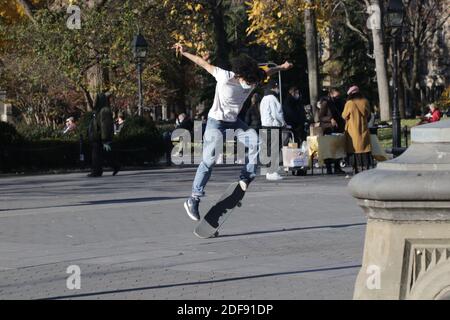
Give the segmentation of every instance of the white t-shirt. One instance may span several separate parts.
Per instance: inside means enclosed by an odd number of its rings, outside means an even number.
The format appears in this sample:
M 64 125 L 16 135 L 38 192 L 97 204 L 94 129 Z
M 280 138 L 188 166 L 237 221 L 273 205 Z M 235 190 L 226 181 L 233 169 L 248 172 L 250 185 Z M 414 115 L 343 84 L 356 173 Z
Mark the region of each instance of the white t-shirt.
M 208 116 L 217 120 L 229 122 L 235 122 L 240 111 L 244 103 L 255 87 L 254 85 L 249 89 L 243 89 L 239 81 L 235 78 L 235 74 L 233 72 L 224 70 L 218 67 L 214 67 L 213 74 L 217 82 L 213 105 L 209 112 Z

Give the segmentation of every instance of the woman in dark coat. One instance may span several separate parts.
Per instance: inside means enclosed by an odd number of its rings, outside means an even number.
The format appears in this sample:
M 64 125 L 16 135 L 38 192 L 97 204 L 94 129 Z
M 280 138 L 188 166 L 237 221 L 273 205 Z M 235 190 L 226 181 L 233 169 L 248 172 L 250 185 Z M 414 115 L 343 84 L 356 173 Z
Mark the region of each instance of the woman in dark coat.
M 340 133 L 344 131 L 343 122 L 338 112 L 334 103 L 328 98 L 323 97 L 319 101 L 320 110 L 319 111 L 319 115 L 320 127 L 322 128 L 324 135 L 330 135 L 334 133 Z M 327 168 L 327 174 L 332 174 L 332 163 L 334 163 L 334 174 L 341 174 L 345 173 L 340 167 L 340 159 L 325 159 L 325 163 Z
M 260 105 L 261 98 L 259 94 L 255 92 L 251 98 L 251 105 L 247 111 L 245 117 L 245 121 L 249 127 L 254 129 L 257 130 L 262 127 L 261 126 L 261 117 L 259 105 Z
M 292 129 L 296 142 L 300 144 L 306 140 L 305 123 L 307 119 L 305 109 L 302 103 L 299 89 L 296 87 L 291 87 L 289 90 L 283 106 L 283 112 L 285 121 L 287 125 L 292 127 Z
M 94 111 L 89 125 L 88 134 L 92 152 L 91 155 L 92 159 L 91 172 L 87 177 L 100 177 L 103 173 L 103 163 L 105 156 L 113 168 L 113 175 L 117 174 L 120 168 L 120 166 L 112 153 L 112 148 L 111 146 L 114 133 L 114 127 L 113 116 L 109 102 L 109 97 L 104 93 L 99 93 L 96 97 L 94 105 Z

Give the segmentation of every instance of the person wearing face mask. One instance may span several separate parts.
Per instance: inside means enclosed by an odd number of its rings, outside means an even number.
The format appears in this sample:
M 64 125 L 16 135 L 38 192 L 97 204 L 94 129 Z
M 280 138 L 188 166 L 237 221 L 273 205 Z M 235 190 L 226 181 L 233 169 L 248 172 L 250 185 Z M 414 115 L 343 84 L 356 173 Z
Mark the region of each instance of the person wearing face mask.
M 345 128 L 340 126 L 343 119 L 330 98 L 331 97 L 323 97 L 319 99 L 318 106 L 319 112 L 318 114 L 320 126 L 322 129 L 324 135 L 330 135 L 343 132 Z M 324 160 L 327 170 L 327 174 L 333 174 L 332 165 L 334 163 L 334 174 L 342 174 L 346 173 L 340 168 L 340 159 L 326 159 Z
M 294 86 L 289 89 L 288 94 L 284 102 L 283 108 L 284 118 L 288 126 L 291 126 L 293 131 L 295 140 L 299 145 L 306 140 L 305 124 L 306 120 L 306 114 L 305 109 L 302 103 L 300 92 L 298 88 Z
M 335 88 L 331 88 L 329 91 L 329 95 L 328 102 L 330 104 L 330 108 L 333 113 L 333 117 L 336 121 L 336 123 L 335 132 L 340 133 L 344 133 L 345 129 L 345 121 L 342 117 L 342 113 L 344 110 L 345 103 L 343 99 L 341 97 L 339 90 Z
M 244 192 L 256 175 L 256 168 L 258 152 L 258 136 L 255 130 L 250 130 L 247 124 L 238 117 L 244 103 L 258 84 L 272 74 L 292 68 L 292 64 L 288 62 L 276 67 L 271 68 L 266 71 L 259 68 L 255 60 L 246 55 L 241 55 L 232 60 L 232 71 L 225 70 L 211 64 L 201 57 L 186 52 L 181 44 L 177 43 L 173 46 L 177 54 L 185 57 L 204 69 L 216 79 L 216 87 L 213 105 L 210 110 L 204 135 L 203 154 L 202 161 L 197 170 L 193 183 L 191 196 L 184 202 L 184 207 L 189 217 L 196 221 L 200 220 L 199 206 L 200 198 L 205 195 L 205 187 L 211 175 L 216 159 L 217 151 L 221 151 L 224 146 L 220 144 L 227 129 L 237 130 L 236 134 L 237 140 L 248 148 L 248 157 L 239 177 L 239 183 Z
M 245 121 L 247 125 L 256 130 L 258 130 L 261 126 L 261 116 L 259 108 L 260 108 L 260 104 L 261 98 L 259 94 L 258 93 L 254 93 L 251 98 L 251 103 L 250 107 L 247 111 L 245 117 Z
M 282 137 L 282 129 L 287 126 L 284 116 L 283 112 L 282 107 L 278 99 L 279 95 L 279 91 L 278 82 L 272 80 L 268 85 L 263 98 L 260 105 L 261 120 L 262 124 L 262 128 L 267 130 L 267 143 L 269 154 L 271 153 L 271 133 L 274 129 L 278 132 L 279 142 L 279 148 L 278 153 L 282 148 L 283 144 Z M 276 171 L 272 172 L 268 172 L 266 175 L 266 179 L 271 181 L 282 180 L 282 176 L 278 173 L 279 157 L 273 157 L 276 162 Z

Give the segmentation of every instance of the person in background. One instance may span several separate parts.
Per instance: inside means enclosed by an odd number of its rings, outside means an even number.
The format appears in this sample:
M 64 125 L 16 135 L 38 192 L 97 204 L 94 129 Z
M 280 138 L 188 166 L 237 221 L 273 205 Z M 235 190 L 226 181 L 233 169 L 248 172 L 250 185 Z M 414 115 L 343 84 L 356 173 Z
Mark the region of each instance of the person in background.
M 335 103 L 328 97 L 323 97 L 318 101 L 319 115 L 319 122 L 322 129 L 324 135 L 331 135 L 337 133 L 343 133 L 345 128 L 344 122 L 336 107 Z M 346 173 L 340 168 L 340 159 L 324 159 L 327 170 L 327 174 L 333 174 L 332 167 L 333 162 L 334 164 L 334 174 L 342 174 Z
M 251 103 L 250 107 L 247 111 L 245 117 L 245 121 L 249 127 L 254 129 L 257 130 L 261 127 L 261 121 L 260 106 L 261 98 L 259 94 L 258 93 L 254 93 L 251 98 Z
M 174 130 L 179 129 L 184 129 L 190 131 L 191 135 L 193 133 L 194 125 L 194 124 L 190 118 L 186 113 L 181 113 L 176 117 L 175 121 L 174 128 L 166 131 L 163 134 L 163 138 L 165 147 L 166 159 L 166 163 L 167 167 L 172 165 L 171 156 L 172 151 L 174 147 L 174 144 L 172 140 L 172 134 Z
M 63 134 L 67 134 L 76 130 L 76 125 L 74 119 L 74 117 L 69 117 L 66 121 L 65 127 L 63 131 Z
M 268 152 L 270 156 L 271 150 L 271 130 L 277 130 L 279 134 L 278 133 L 279 145 L 278 156 L 271 158 L 275 158 L 277 169 L 279 164 L 279 153 L 282 148 L 283 144 L 282 137 L 282 129 L 287 126 L 284 117 L 282 107 L 278 99 L 279 91 L 278 83 L 275 81 L 270 81 L 265 92 L 265 95 L 261 101 L 260 106 L 261 120 L 262 124 L 262 128 L 267 130 L 267 142 Z M 266 179 L 273 181 L 282 180 L 283 178 L 278 172 L 277 170 L 273 172 L 267 172 Z
M 175 125 L 175 129 L 185 129 L 191 132 L 192 134 L 194 125 L 193 123 L 189 116 L 185 113 L 182 113 L 177 117 Z
M 92 150 L 92 159 L 91 172 L 87 177 L 101 177 L 103 173 L 103 166 L 104 158 L 106 158 L 113 168 L 113 177 L 120 171 L 120 166 L 116 161 L 112 153 L 112 144 L 114 129 L 112 112 L 110 107 L 109 98 L 106 93 L 99 93 L 96 97 L 94 105 L 94 111 L 88 129 L 88 135 Z
M 345 120 L 341 117 L 343 110 L 344 112 L 345 103 L 343 99 L 341 98 L 341 94 L 339 90 L 335 88 L 331 88 L 329 91 L 329 99 L 328 99 L 331 106 L 331 109 L 333 113 L 333 117 L 337 123 L 337 131 L 335 132 L 342 133 L 345 131 Z
M 295 140 L 299 145 L 306 140 L 305 124 L 306 120 L 306 116 L 305 109 L 303 105 L 301 100 L 301 96 L 300 92 L 298 88 L 294 86 L 289 89 L 287 97 L 283 106 L 283 110 L 284 118 L 288 126 L 292 127 L 292 132 L 293 130 Z
M 442 114 L 437 106 L 433 103 L 428 106 L 429 110 L 429 113 L 423 117 L 421 121 L 419 124 L 419 125 L 436 122 L 440 121 L 442 117 Z
M 116 135 L 120 134 L 120 132 L 122 129 L 125 123 L 124 113 L 120 112 L 119 111 L 117 119 L 115 123 L 114 130 L 114 134 Z
M 370 156 L 372 149 L 370 141 L 370 132 L 368 126 L 368 121 L 371 114 L 368 100 L 361 94 L 358 86 L 352 86 L 348 91 L 348 100 L 344 108 L 342 115 L 346 122 L 345 128 L 347 151 L 349 154 L 354 155 L 354 172 L 356 175 L 359 171 L 359 163 L 361 167 L 363 171 L 365 163 L 367 170 L 370 162 Z

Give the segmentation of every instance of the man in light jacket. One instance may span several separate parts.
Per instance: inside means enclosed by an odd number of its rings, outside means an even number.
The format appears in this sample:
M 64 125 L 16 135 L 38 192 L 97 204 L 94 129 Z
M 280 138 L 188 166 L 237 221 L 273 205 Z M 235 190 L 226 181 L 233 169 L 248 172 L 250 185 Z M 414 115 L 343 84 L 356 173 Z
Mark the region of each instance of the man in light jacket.
M 274 181 L 283 179 L 281 175 L 278 173 L 279 157 L 279 152 L 282 147 L 282 129 L 287 126 L 284 117 L 282 107 L 278 99 L 279 91 L 278 83 L 272 80 L 268 85 L 268 86 L 264 96 L 260 104 L 260 108 L 262 128 L 267 130 L 267 142 L 268 150 L 272 150 L 271 145 L 271 130 L 277 130 L 278 134 L 278 142 L 279 144 L 278 153 L 274 158 L 270 155 L 273 162 L 275 158 L 275 164 L 276 170 L 272 172 L 268 172 L 265 179 Z M 272 168 L 275 166 L 272 163 Z

